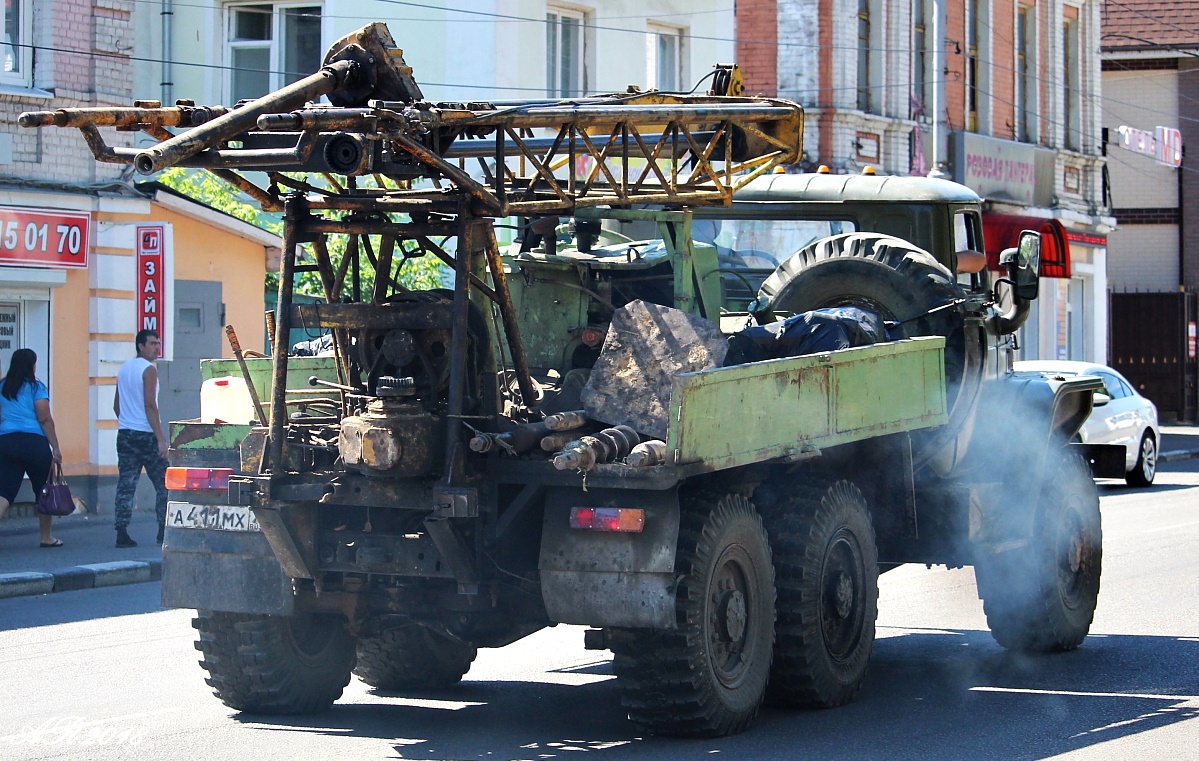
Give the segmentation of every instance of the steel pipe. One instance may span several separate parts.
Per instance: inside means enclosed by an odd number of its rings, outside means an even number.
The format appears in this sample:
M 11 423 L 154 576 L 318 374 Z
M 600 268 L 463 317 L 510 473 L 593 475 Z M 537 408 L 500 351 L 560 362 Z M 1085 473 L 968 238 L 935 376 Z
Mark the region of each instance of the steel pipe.
M 174 165 L 226 139 L 255 128 L 260 115 L 288 111 L 310 100 L 327 94 L 344 86 L 355 78 L 358 66 L 354 61 L 340 60 L 325 66 L 319 71 L 283 88 L 233 110 L 222 116 L 139 153 L 134 162 L 136 169 L 143 174 L 149 174 Z

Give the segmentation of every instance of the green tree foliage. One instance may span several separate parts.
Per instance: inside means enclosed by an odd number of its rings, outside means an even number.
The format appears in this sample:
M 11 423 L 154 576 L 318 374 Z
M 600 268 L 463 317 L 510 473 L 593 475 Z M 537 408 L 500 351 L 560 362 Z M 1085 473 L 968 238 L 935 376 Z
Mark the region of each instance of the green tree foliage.
M 157 178 L 160 183 L 198 202 L 277 235 L 283 235 L 282 214 L 263 211 L 237 188 L 208 172 L 175 167 L 163 171 Z M 434 256 L 420 252 L 412 246 L 406 259 L 398 245 L 394 257 L 393 278 L 403 288 L 421 290 L 443 287 L 448 268 Z M 321 297 L 325 295 L 318 275 L 314 272 L 297 273 L 295 287 L 298 293 Z M 359 288 L 361 294 L 370 294 L 374 286 L 375 274 L 366 257 L 360 255 Z M 347 236 L 329 236 L 326 242 L 335 267 L 346 252 Z M 272 291 L 278 288 L 278 273 L 267 273 L 264 287 Z M 349 299 L 352 293 L 352 279 L 348 274 L 339 297 Z M 307 244 L 301 248 L 300 263 L 314 261 L 311 248 Z M 379 251 L 379 236 L 370 236 L 369 245 L 372 251 Z M 405 216 L 392 214 L 393 221 L 402 221 Z

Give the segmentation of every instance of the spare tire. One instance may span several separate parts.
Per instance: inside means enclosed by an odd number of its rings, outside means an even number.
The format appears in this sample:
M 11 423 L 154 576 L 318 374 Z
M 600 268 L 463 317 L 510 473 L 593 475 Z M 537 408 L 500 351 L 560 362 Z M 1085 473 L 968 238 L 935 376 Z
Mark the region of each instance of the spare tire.
M 951 272 L 927 252 L 902 239 L 883 234 L 856 232 L 820 239 L 795 252 L 762 283 L 757 304 L 763 311 L 797 313 L 824 307 L 854 306 L 874 311 L 885 321 L 897 323 L 889 332 L 889 339 L 939 335 L 945 337 L 945 369 L 951 439 L 969 418 L 975 404 L 986 346 L 978 328 L 967 328 L 963 309 L 949 305 L 966 295 Z M 931 455 L 938 446 L 925 447 L 925 455 Z

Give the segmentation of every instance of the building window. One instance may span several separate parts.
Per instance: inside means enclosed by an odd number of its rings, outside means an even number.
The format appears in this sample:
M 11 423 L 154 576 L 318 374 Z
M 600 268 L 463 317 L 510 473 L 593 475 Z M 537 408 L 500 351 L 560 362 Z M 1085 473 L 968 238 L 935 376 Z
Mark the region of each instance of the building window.
M 1079 150 L 1081 146 L 1080 118 L 1081 104 L 1080 100 L 1078 23 L 1076 19 L 1067 18 L 1063 20 L 1062 41 L 1064 78 L 1062 98 L 1063 102 L 1063 113 L 1062 125 L 1065 137 L 1064 146 L 1072 150 Z
M 676 27 L 668 27 L 650 24 L 648 38 L 649 86 L 665 91 L 680 91 L 687 81 L 685 67 L 684 30 Z
M 1033 15 L 1035 9 L 1021 5 L 1018 9 L 1016 21 L 1016 47 L 1015 100 L 1017 128 L 1016 138 L 1021 142 L 1037 142 L 1036 118 L 1037 108 L 1038 79 L 1035 74 L 1036 68 L 1036 38 Z
M 564 9 L 550 9 L 546 15 L 547 94 L 552 97 L 568 98 L 582 96 L 586 91 L 585 68 L 585 15 L 581 12 Z
M 303 5 L 261 4 L 229 6 L 230 102 L 259 97 L 316 72 L 322 65 L 324 51 L 321 41 L 321 6 Z
M 913 24 L 914 30 L 913 49 L 914 53 L 913 66 L 913 96 L 916 102 L 912 105 L 913 116 L 928 116 L 931 100 L 928 85 L 929 80 L 928 71 L 930 58 L 928 47 L 928 40 L 930 35 L 927 0 L 913 0 Z
M 857 43 L 858 50 L 857 63 L 857 109 L 864 112 L 870 112 L 872 104 L 871 80 L 870 73 L 871 35 L 871 23 L 870 0 L 858 0 Z
M 967 7 L 968 17 L 966 23 L 966 33 L 967 41 L 966 62 L 967 130 L 971 132 L 979 132 L 979 107 L 980 99 L 979 95 L 980 55 L 980 4 L 978 0 L 969 0 Z
M 32 39 L 32 7 L 28 0 L 4 0 L 4 27 L 3 67 L 0 73 L 0 83 L 27 86 L 32 85 L 32 49 L 29 45 Z

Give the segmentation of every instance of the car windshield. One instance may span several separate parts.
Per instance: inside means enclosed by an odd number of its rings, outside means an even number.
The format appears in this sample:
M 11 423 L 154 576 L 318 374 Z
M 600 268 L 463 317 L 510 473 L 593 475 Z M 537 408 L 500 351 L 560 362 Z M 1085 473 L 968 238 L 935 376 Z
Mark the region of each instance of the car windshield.
M 797 251 L 815 240 L 838 234 L 856 231 L 856 225 L 850 220 L 720 219 L 697 219 L 693 223 L 692 234 L 695 241 L 715 245 L 721 267 L 760 269 L 773 270 Z

